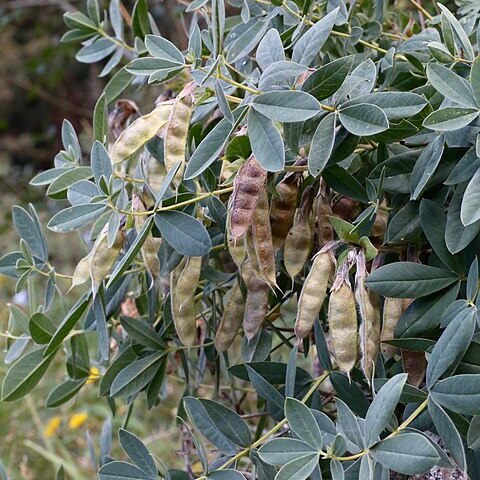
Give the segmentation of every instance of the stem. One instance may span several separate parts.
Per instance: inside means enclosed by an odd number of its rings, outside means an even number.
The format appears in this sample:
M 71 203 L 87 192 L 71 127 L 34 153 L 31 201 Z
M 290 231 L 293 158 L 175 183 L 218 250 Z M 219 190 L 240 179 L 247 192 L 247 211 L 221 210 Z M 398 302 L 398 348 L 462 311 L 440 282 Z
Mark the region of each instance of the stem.
M 428 20 L 432 20 L 433 17 L 432 16 L 426 9 L 415 0 L 409 0 L 411 4 L 415 6 Z
M 249 454 L 252 448 L 256 448 L 262 444 L 266 440 L 271 436 L 277 432 L 287 423 L 287 419 L 285 417 L 282 421 L 277 424 L 249 447 L 239 452 L 233 457 L 228 460 L 216 470 L 224 470 L 241 458 Z M 313 394 L 320 385 L 330 374 L 330 372 L 326 372 L 315 380 L 311 387 L 302 399 L 302 403 L 305 403 Z M 196 480 L 205 480 L 208 478 L 206 476 L 202 476 Z

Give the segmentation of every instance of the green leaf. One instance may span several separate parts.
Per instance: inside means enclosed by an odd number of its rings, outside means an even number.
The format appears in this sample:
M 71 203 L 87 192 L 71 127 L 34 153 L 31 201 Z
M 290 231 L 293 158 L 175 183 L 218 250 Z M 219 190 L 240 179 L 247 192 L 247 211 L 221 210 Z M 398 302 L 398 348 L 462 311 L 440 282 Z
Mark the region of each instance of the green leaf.
M 460 216 L 462 223 L 467 227 L 480 220 L 480 168 L 479 168 L 468 184 L 464 193 L 461 205 Z
M 339 118 L 344 127 L 350 132 L 355 135 L 362 136 L 367 136 L 376 134 L 384 131 L 389 128 L 389 123 L 387 117 L 382 109 L 372 104 L 361 104 L 347 107 L 339 110 Z
M 451 455 L 462 472 L 466 472 L 466 463 L 465 450 L 459 433 L 452 420 L 446 412 L 430 398 L 428 402 L 428 410 L 438 433 L 441 438 L 446 445 Z
M 120 461 L 112 461 L 102 466 L 98 473 L 99 479 L 102 480 L 151 480 L 150 476 L 137 467 L 133 465 L 126 462 Z
M 115 51 L 116 47 L 116 44 L 105 38 L 98 38 L 95 42 L 88 44 L 80 49 L 77 53 L 75 59 L 80 62 L 89 64 L 97 62 L 105 58 Z
M 239 34 L 235 40 L 231 41 L 228 45 L 226 58 L 229 63 L 233 64 L 250 53 L 264 36 L 270 24 L 268 15 L 264 20 L 257 18 L 251 20 L 246 28 Z
M 88 179 L 92 178 L 92 169 L 87 166 L 81 166 L 70 169 L 64 169 L 64 173 L 57 177 L 49 186 L 47 190 L 47 195 L 54 197 L 64 192 L 72 185 L 80 180 Z
M 155 223 L 160 232 L 162 237 L 177 251 L 183 255 L 190 256 L 202 256 L 208 254 L 212 247 L 211 239 L 207 231 L 201 222 L 191 216 L 179 211 L 163 211 L 155 214 Z
M 339 423 L 343 434 L 349 441 L 361 448 L 363 447 L 363 436 L 359 424 L 355 415 L 345 403 L 341 400 L 337 398 L 336 400 L 337 414 L 338 423 Z
M 464 374 L 450 377 L 440 381 L 433 386 L 430 390 L 431 398 L 437 403 L 448 409 L 461 414 L 472 415 L 480 415 L 480 374 Z
M 237 445 L 243 447 L 248 447 L 251 443 L 251 435 L 248 427 L 244 420 L 234 411 L 217 402 L 210 400 L 203 399 L 199 400 L 204 408 L 206 413 L 224 436 Z
M 330 463 L 330 469 L 332 477 L 332 480 L 344 480 L 345 476 L 344 470 L 340 461 L 336 459 L 332 459 Z
M 440 459 L 435 448 L 432 445 L 427 438 L 417 433 L 407 432 L 381 441 L 369 450 L 374 460 L 391 469 L 399 473 L 410 475 L 421 474 L 435 466 Z
M 388 425 L 398 403 L 404 386 L 407 379 L 407 374 L 398 374 L 391 378 L 378 392 L 370 406 L 365 419 L 365 447 L 369 448 L 377 441 L 379 436 Z
M 185 180 L 195 178 L 208 168 L 219 156 L 226 144 L 229 137 L 237 127 L 239 123 L 247 111 L 244 107 L 238 107 L 233 113 L 236 122 L 232 125 L 228 119 L 224 118 L 212 129 L 197 147 L 187 164 L 184 176 Z
M 210 442 L 224 453 L 228 455 L 235 454 L 237 450 L 237 446 L 228 437 L 224 435 L 207 412 L 207 410 L 199 399 L 192 397 L 184 397 L 183 403 L 189 419 L 196 429 Z
M 276 475 L 275 480 L 304 480 L 308 478 L 318 464 L 319 457 L 318 453 L 314 453 L 291 461 L 283 466 Z
M 2 385 L 1 400 L 7 402 L 17 400 L 30 393 L 39 382 L 47 370 L 55 355 L 56 350 L 49 354 L 47 353 L 46 348 L 42 348 L 29 353 L 16 362 L 8 371 L 5 376 Z
M 342 108 L 353 105 L 371 104 L 380 108 L 385 114 L 389 121 L 401 120 L 418 114 L 429 102 L 422 96 L 415 93 L 405 92 L 378 92 L 358 97 L 343 104 Z
M 126 367 L 132 363 L 138 358 L 133 349 L 134 348 L 128 347 L 117 355 L 114 360 L 101 379 L 99 387 L 99 391 L 100 395 L 104 396 L 108 395 L 110 391 L 111 385 L 116 376 Z
M 308 167 L 309 173 L 316 178 L 324 169 L 332 153 L 335 140 L 336 112 L 329 114 L 320 121 L 314 134 L 312 140 L 308 160 Z
M 384 296 L 402 298 L 417 298 L 428 295 L 444 288 L 458 281 L 459 277 L 451 271 L 412 262 L 398 262 L 385 265 L 373 271 L 367 278 L 367 285 L 376 292 Z
M 135 394 L 141 391 L 153 378 L 166 352 L 162 351 L 150 354 L 135 361 L 122 370 L 115 378 L 112 383 L 110 390 L 111 397 L 127 397 Z
M 322 66 L 311 74 L 304 83 L 302 87 L 302 90 L 310 94 L 320 101 L 325 99 L 331 96 L 340 88 L 351 69 L 354 61 L 354 56 L 351 55 L 346 57 L 340 58 Z
M 80 204 L 69 207 L 61 211 L 52 217 L 47 226 L 51 230 L 55 232 L 70 232 L 78 229 L 92 222 L 100 216 L 104 211 L 106 207 L 104 204 Z
M 423 126 L 436 131 L 451 131 L 460 129 L 466 126 L 478 117 L 479 113 L 480 113 L 478 109 L 454 107 L 446 107 L 431 113 L 423 122 Z
M 209 473 L 208 477 L 208 480 L 245 480 L 245 476 L 241 473 L 235 470 L 231 469 L 223 469 L 225 470 L 220 470 Z
M 245 365 L 252 385 L 258 395 L 268 401 L 274 406 L 279 409 L 283 411 L 284 407 L 284 398 L 267 380 L 248 365 Z
M 438 6 L 449 23 L 455 34 L 453 37 L 456 44 L 458 48 L 463 50 L 466 58 L 470 60 L 474 60 L 474 55 L 473 48 L 465 31 L 461 24 L 449 10 L 445 6 L 438 2 Z
M 104 143 L 108 144 L 108 109 L 107 98 L 104 92 L 99 98 L 96 104 L 94 109 L 93 120 L 93 136 L 94 140 Z
M 262 446 L 258 452 L 261 459 L 267 463 L 273 465 L 284 465 L 291 461 L 317 452 L 317 450 L 303 441 L 291 438 L 277 438 L 269 441 Z
M 293 49 L 292 60 L 297 63 L 302 64 L 308 67 L 313 61 L 329 37 L 335 23 L 338 11 L 337 7 L 318 21 L 305 33 L 300 38 L 296 43 Z
M 54 408 L 59 406 L 65 403 L 76 395 L 81 389 L 87 380 L 87 378 L 77 380 L 68 380 L 61 384 L 51 391 L 46 400 L 46 406 L 49 408 Z
M 99 141 L 95 141 L 92 147 L 91 154 L 91 166 L 93 174 L 95 181 L 98 185 L 102 176 L 109 180 L 112 174 L 112 169 L 111 160 L 106 149 L 103 144 Z
M 416 162 L 411 175 L 411 199 L 416 200 L 421 196 L 429 181 L 433 176 L 441 160 L 444 149 L 444 138 L 442 134 L 430 142 L 420 155 Z
M 16 229 L 22 239 L 27 243 L 33 254 L 44 260 L 48 260 L 48 253 L 45 239 L 36 215 L 33 216 L 21 207 L 15 205 L 12 209 L 12 219 Z
M 447 214 L 446 233 L 445 231 L 447 249 L 453 254 L 457 253 L 466 248 L 474 239 L 480 231 L 480 221 L 475 222 L 465 227 L 461 219 L 461 210 L 465 191 L 467 187 L 466 183 L 458 185 L 450 202 Z
M 157 470 L 155 462 L 152 455 L 146 446 L 138 437 L 122 428 L 119 431 L 119 440 L 122 447 L 125 452 L 134 463 L 139 468 L 153 480 L 157 479 Z
M 478 108 L 472 89 L 469 83 L 450 69 L 442 65 L 435 63 L 429 63 L 426 70 L 428 80 L 436 90 L 449 100 L 452 100 L 461 106 L 469 108 Z
M 145 40 L 145 45 L 149 53 L 154 57 L 158 59 L 165 60 L 173 64 L 177 64 L 179 66 L 183 65 L 185 61 L 183 55 L 173 43 L 166 39 L 166 38 L 154 35 L 146 35 Z
M 369 408 L 370 403 L 361 389 L 356 383 L 351 381 L 346 375 L 339 372 L 333 371 L 330 376 L 331 381 L 337 396 L 343 400 L 354 413 L 364 418 Z
M 248 115 L 248 132 L 253 153 L 259 162 L 265 170 L 273 172 L 282 171 L 285 164 L 285 151 L 282 137 L 272 121 L 263 115 L 251 108 Z
M 474 416 L 471 421 L 468 431 L 467 438 L 468 447 L 476 451 L 480 451 L 480 416 Z
M 252 105 L 256 110 L 273 121 L 286 122 L 298 122 L 306 120 L 320 113 L 320 105 L 314 97 L 307 93 L 300 91 L 288 90 L 290 91 L 276 91 L 264 93 L 256 96 Z
M 470 81 L 474 97 L 478 105 L 480 105 L 480 55 L 475 60 L 472 65 L 470 75 Z
M 134 6 L 132 16 L 132 28 L 134 36 L 142 39 L 150 32 L 148 7 L 147 0 L 137 0 Z
M 86 294 L 80 298 L 70 310 L 57 328 L 45 351 L 45 357 L 56 351 L 57 349 L 70 332 L 86 310 L 90 302 L 90 294 Z
M 428 363 L 426 377 L 427 388 L 431 388 L 432 386 L 455 361 L 460 359 L 466 351 L 472 339 L 474 333 L 476 322 L 476 312 L 474 308 L 469 308 L 460 312 L 444 331 L 437 342 L 428 359 Z
M 127 71 L 124 67 L 116 72 L 106 85 L 104 89 L 104 93 L 106 97 L 107 104 L 109 105 L 117 99 L 122 93 L 132 82 L 134 78 L 134 75 Z
M 264 70 L 270 65 L 276 62 L 283 61 L 285 60 L 285 56 L 281 39 L 277 29 L 272 28 L 267 31 L 265 35 L 258 45 L 256 53 L 256 60 L 261 69 Z
M 365 189 L 359 181 L 344 168 L 343 168 L 338 165 L 333 165 L 322 171 L 322 177 L 333 190 L 360 202 L 368 203 L 369 202 L 367 193 Z
M 313 415 L 308 407 L 298 400 L 293 398 L 287 398 L 285 402 L 285 414 L 291 430 L 297 437 L 315 449 L 320 450 L 323 445 L 322 435 Z
M 120 316 L 120 322 L 122 326 L 131 337 L 142 345 L 157 350 L 164 350 L 166 347 L 161 338 L 153 328 L 140 318 L 134 318 L 126 316 Z
M 40 344 L 48 344 L 55 333 L 56 327 L 50 318 L 41 312 L 36 312 L 29 320 L 29 331 L 32 338 L 35 343 Z

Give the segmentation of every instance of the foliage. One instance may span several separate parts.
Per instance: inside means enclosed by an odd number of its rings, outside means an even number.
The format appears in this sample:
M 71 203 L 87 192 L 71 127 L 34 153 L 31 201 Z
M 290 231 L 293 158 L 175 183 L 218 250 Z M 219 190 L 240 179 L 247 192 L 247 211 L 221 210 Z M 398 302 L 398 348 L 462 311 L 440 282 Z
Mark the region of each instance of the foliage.
M 129 462 L 110 459 L 111 425 L 107 423 L 101 438 L 99 479 L 239 479 L 388 479 L 391 471 L 412 476 L 437 466 L 457 468 L 479 478 L 480 363 L 478 359 L 478 259 L 480 223 L 480 70 L 476 10 L 465 9 L 457 19 L 443 4 L 433 16 L 416 2 L 419 25 L 384 7 L 384 2 L 247 1 L 195 0 L 185 8 L 191 19 L 188 48 L 183 52 L 160 34 L 144 0 L 138 0 L 130 18 L 114 0 L 103 13 L 95 0 L 88 0 L 86 13 L 67 13 L 65 42 L 82 42 L 76 58 L 85 63 L 105 62 L 101 75 L 112 75 L 94 109 L 90 162 L 86 163 L 74 127 L 66 119 L 62 129 L 63 150 L 55 157 L 54 168 L 36 175 L 31 185 L 47 187 L 47 196 L 65 204 L 49 221 L 48 229 L 63 234 L 76 230 L 89 237 L 90 251 L 71 275 L 59 273 L 49 261 L 48 246 L 34 206 L 13 208 L 13 220 L 21 239 L 19 249 L 0 259 L 0 273 L 17 279 L 17 292 L 25 288 L 36 298 L 39 276 L 44 278 L 44 299 L 41 306 L 32 301 L 28 315 L 13 306 L 8 329 L 10 368 L 2 382 L 2 401 L 16 401 L 32 391 L 59 356 L 65 360 L 66 378 L 45 399 L 54 408 L 81 394 L 95 367 L 101 373 L 99 392 L 116 415 L 118 405 L 127 403 L 126 424 L 132 409 L 157 407 L 165 396 L 170 377 L 181 377 L 185 391 L 178 409 L 178 426 L 190 440 L 184 447 L 185 472 L 169 469 L 168 460 L 155 459 L 140 439 L 123 428 L 118 437 Z M 119 98 L 130 89 L 155 89 L 165 83 L 177 94 L 171 100 L 165 91 L 144 116 L 133 102 Z M 75 303 L 60 322 L 49 313 L 54 299 L 63 295 L 58 280 L 71 279 Z M 426 434 L 436 431 L 449 452 L 449 456 Z M 201 398 L 204 383 L 214 386 L 213 398 Z M 136 301 L 126 312 L 126 295 Z

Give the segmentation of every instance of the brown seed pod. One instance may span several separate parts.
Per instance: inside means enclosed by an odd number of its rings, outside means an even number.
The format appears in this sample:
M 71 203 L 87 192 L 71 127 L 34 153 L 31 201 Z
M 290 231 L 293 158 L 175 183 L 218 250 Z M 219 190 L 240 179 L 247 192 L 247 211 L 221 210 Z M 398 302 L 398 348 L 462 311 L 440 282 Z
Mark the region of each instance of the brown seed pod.
M 165 146 L 165 165 L 168 172 L 180 160 L 181 164 L 176 174 L 174 180 L 177 185 L 182 181 L 186 162 L 186 157 L 187 141 L 191 117 L 193 110 L 195 85 L 192 81 L 184 87 L 175 100 L 168 122 L 166 130 L 164 148 Z
M 255 276 L 253 269 L 249 260 L 247 260 L 242 267 L 242 277 L 247 288 L 247 293 L 244 313 L 243 318 L 243 328 L 246 336 L 249 341 L 256 335 L 261 328 L 266 317 L 268 309 L 268 304 L 269 286 L 264 282 Z
M 269 218 L 269 206 L 267 193 L 264 189 L 260 194 L 252 219 L 252 237 L 258 265 L 262 278 L 271 286 L 276 286 L 276 279 L 275 260 L 272 239 L 272 235 Z
M 392 298 L 386 297 L 384 301 L 383 310 L 383 319 L 381 335 L 381 342 L 393 339 L 396 326 L 405 308 L 404 305 L 404 299 L 398 298 Z M 385 359 L 390 359 L 398 352 L 398 348 L 385 343 L 381 343 L 381 350 Z
M 97 238 L 90 255 L 90 275 L 92 282 L 92 290 L 95 295 L 101 282 L 111 270 L 117 259 L 123 245 L 124 237 L 124 233 L 122 230 L 118 230 L 114 243 L 109 249 L 108 244 L 107 225 Z
M 349 254 L 343 265 L 340 267 L 331 290 L 328 314 L 328 318 L 334 353 L 339 369 L 349 375 L 357 360 L 358 352 L 357 321 L 357 314 L 354 295 L 352 291 L 348 277 L 348 273 L 351 265 L 352 256 Z
M 154 238 L 150 232 L 141 248 L 141 252 L 143 260 L 148 271 L 155 280 L 158 277 L 160 269 L 160 262 L 158 256 L 158 252 L 161 242 L 161 238 Z M 145 212 L 146 209 L 141 199 L 137 194 L 132 194 L 132 207 L 133 211 L 138 213 Z M 146 222 L 147 217 L 144 215 L 135 215 L 135 228 L 138 233 Z
M 185 257 L 171 274 L 171 296 L 172 312 L 175 328 L 180 339 L 185 346 L 191 346 L 194 344 L 196 335 L 196 323 L 195 302 L 194 297 L 200 278 L 202 257 Z
M 313 201 L 313 188 L 309 187 L 303 192 L 300 208 L 295 212 L 294 223 L 287 236 L 284 249 L 284 265 L 288 273 L 292 279 L 300 273 L 309 257 L 313 242 L 313 234 L 309 220 L 311 210 Z
M 335 263 L 333 255 L 328 250 L 317 254 L 314 258 L 311 269 L 305 280 L 298 300 L 296 321 L 295 324 L 295 333 L 300 340 L 308 336 L 313 327 L 314 322 L 320 311 L 326 296 L 328 284 L 334 274 L 335 268 Z
M 277 184 L 276 189 L 277 195 L 272 195 L 270 214 L 270 219 L 274 251 L 276 252 L 284 246 L 286 238 L 293 224 L 299 187 L 299 183 L 302 177 L 301 173 L 294 173 L 287 176 Z
M 333 227 L 331 223 L 328 219 L 328 217 L 333 215 L 328 196 L 326 186 L 323 181 L 320 187 L 318 203 L 317 218 L 316 226 L 317 242 L 319 247 L 322 247 L 329 242 L 333 241 L 335 236 Z
M 227 293 L 224 298 L 224 311 L 214 339 L 214 345 L 218 352 L 222 352 L 226 351 L 233 341 L 242 324 L 244 313 L 245 303 L 240 286 L 237 280 L 236 280 L 232 287 Z
M 374 237 L 379 238 L 383 240 L 386 230 L 389 216 L 388 211 L 382 209 L 378 209 L 376 217 L 372 229 L 371 235 Z M 380 206 L 383 207 L 387 207 L 387 203 L 385 199 Z
M 262 273 L 259 265 L 254 243 L 253 238 L 252 228 L 247 230 L 245 235 L 245 239 L 244 243 L 247 255 L 247 258 L 251 265 L 255 276 L 260 279 L 263 279 Z
M 238 172 L 234 181 L 234 190 L 232 196 L 231 211 L 229 227 L 232 239 L 237 239 L 243 235 L 251 225 L 252 218 L 260 195 L 264 189 L 267 176 L 267 173 L 259 163 L 254 156 L 251 156 Z
M 362 250 L 357 257 L 357 269 L 355 291 L 355 297 L 357 304 L 361 322 L 359 331 L 360 335 L 361 367 L 366 379 L 370 383 L 373 376 L 375 362 L 379 352 L 381 324 L 380 303 L 379 297 L 372 291 L 368 290 L 365 283 L 366 273 L 366 264 L 364 252 Z
M 239 269 L 246 258 L 247 254 L 245 243 L 245 234 L 237 238 L 233 238 L 230 232 L 230 228 L 226 228 L 227 243 L 228 249 L 231 256 L 233 260 L 236 264 Z M 227 212 L 227 225 L 230 225 L 230 220 L 232 208 L 231 209 L 231 204 L 232 196 L 229 201 Z
M 401 355 L 404 372 L 408 374 L 408 381 L 413 385 L 419 387 L 421 386 L 425 378 L 427 363 L 426 358 L 424 352 L 418 352 L 412 351 L 402 350 Z

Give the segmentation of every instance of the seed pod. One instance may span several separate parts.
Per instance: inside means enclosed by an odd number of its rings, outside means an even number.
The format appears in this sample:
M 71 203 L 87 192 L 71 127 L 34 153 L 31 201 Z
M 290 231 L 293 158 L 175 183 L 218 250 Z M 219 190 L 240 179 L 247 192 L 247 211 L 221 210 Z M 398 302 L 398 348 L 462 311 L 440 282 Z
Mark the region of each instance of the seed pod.
M 242 276 L 247 288 L 247 293 L 244 313 L 243 318 L 243 328 L 248 341 L 250 341 L 258 332 L 261 328 L 266 317 L 268 309 L 268 304 L 269 286 L 264 282 L 255 276 L 250 261 L 247 260 L 242 267 Z
M 119 255 L 124 242 L 124 232 L 121 230 L 118 231 L 113 245 L 109 248 L 108 243 L 107 227 L 105 227 L 97 238 L 91 251 L 90 268 L 90 275 L 92 282 L 92 290 L 95 295 L 101 282 L 111 270 Z
M 386 231 L 388 220 L 389 215 L 387 210 L 382 209 L 378 209 L 376 217 L 372 229 L 371 236 L 379 238 L 383 240 Z M 384 200 L 381 204 L 382 207 L 386 207 L 388 203 Z
M 328 219 L 328 217 L 333 215 L 332 209 L 327 196 L 326 191 L 322 191 L 322 185 L 319 196 L 318 210 L 317 213 L 317 232 L 317 242 L 319 247 L 322 247 L 329 242 L 334 241 L 334 231 L 333 227 L 331 223 Z
M 245 244 L 245 234 L 237 238 L 233 238 L 230 232 L 229 228 L 226 229 L 227 240 L 227 244 L 229 252 L 236 265 L 240 268 L 245 259 L 247 254 Z M 230 223 L 231 210 L 230 205 L 227 211 L 227 225 L 231 224 Z
M 300 340 L 308 336 L 313 327 L 314 322 L 320 311 L 326 296 L 328 284 L 334 273 L 335 269 L 335 265 L 334 258 L 329 251 L 316 254 L 314 258 L 311 269 L 304 282 L 298 301 L 296 322 L 295 323 L 295 333 Z
M 160 269 L 160 262 L 158 256 L 158 252 L 161 242 L 161 238 L 154 238 L 150 232 L 144 242 L 141 248 L 141 252 L 143 260 L 148 271 L 155 280 L 158 277 Z M 137 213 L 146 211 L 145 206 L 137 194 L 132 194 L 132 210 Z M 135 215 L 135 228 L 138 234 L 147 220 L 145 215 Z
M 367 290 L 365 283 L 366 273 L 366 265 L 364 252 L 362 250 L 357 257 L 357 269 L 355 291 L 355 296 L 360 316 L 360 337 L 361 367 L 367 381 L 370 383 L 373 376 L 375 361 L 379 352 L 381 324 L 380 305 L 379 297 L 372 291 Z
M 218 352 L 222 352 L 226 351 L 233 341 L 242 324 L 245 307 L 245 302 L 237 279 L 234 284 L 224 298 L 224 311 L 214 339 L 214 345 Z
M 383 320 L 381 336 L 381 341 L 390 340 L 394 338 L 395 329 L 404 310 L 404 299 L 398 298 L 392 298 L 386 297 L 384 301 L 383 310 Z M 381 342 L 381 350 L 384 357 L 386 359 L 392 358 L 399 350 L 395 347 Z
M 236 239 L 244 234 L 250 226 L 252 219 L 259 197 L 265 186 L 267 172 L 263 169 L 254 156 L 251 156 L 238 172 L 234 181 L 234 189 L 232 199 L 231 211 L 229 227 L 232 239 Z
M 313 200 L 313 188 L 309 187 L 303 192 L 300 208 L 295 212 L 294 223 L 287 236 L 284 249 L 284 262 L 287 272 L 292 279 L 299 274 L 309 257 L 313 241 L 312 231 L 309 220 L 309 216 L 311 211 Z
M 258 202 L 252 218 L 252 237 L 258 265 L 262 278 L 271 286 L 276 286 L 276 281 L 275 259 L 273 248 L 271 228 L 269 218 L 269 208 L 267 192 L 264 189 L 260 194 Z
M 194 344 L 196 335 L 196 325 L 195 302 L 194 297 L 199 282 L 202 262 L 202 257 L 185 257 L 171 274 L 171 298 L 172 312 L 175 328 L 180 339 L 185 346 L 191 346 Z
M 351 256 L 349 255 L 338 272 L 332 287 L 329 304 L 328 318 L 335 358 L 340 369 L 349 375 L 356 362 L 358 349 L 357 326 L 357 315 L 354 295 L 352 291 L 348 277 L 348 273 L 351 265 Z
M 180 160 L 181 164 L 176 174 L 174 180 L 177 185 L 182 181 L 186 162 L 186 153 L 189 128 L 193 108 L 195 85 L 193 81 L 185 86 L 185 87 L 176 98 L 168 121 L 165 138 L 165 165 L 168 172 Z
M 158 192 L 166 176 L 167 172 L 164 164 L 160 162 L 151 155 L 148 155 L 145 164 L 145 174 L 146 180 L 152 192 L 156 195 Z M 155 198 L 150 198 L 151 207 L 155 202 Z
M 171 103 L 163 103 L 159 105 L 150 113 L 137 119 L 122 132 L 112 147 L 111 157 L 113 165 L 123 162 L 133 155 L 145 145 L 150 140 L 154 137 L 157 133 L 168 121 L 172 107 Z
M 260 279 L 263 279 L 261 270 L 260 270 L 253 240 L 252 227 L 245 233 L 245 247 L 247 255 L 247 258 L 251 265 L 255 276 Z
M 404 372 L 408 374 L 408 382 L 415 386 L 420 387 L 423 382 L 425 378 L 427 363 L 426 358 L 424 352 L 418 352 L 412 351 L 402 350 L 401 354 L 402 356 L 402 361 Z
M 293 224 L 299 187 L 299 183 L 302 176 L 298 173 L 287 175 L 282 181 L 277 184 L 276 189 L 277 195 L 273 195 L 271 203 L 270 216 L 274 252 L 276 252 L 284 246 L 286 238 Z
M 72 284 L 70 288 L 71 289 L 79 285 L 86 283 L 90 278 L 90 267 L 91 253 L 81 259 L 77 265 L 74 272 L 72 280 Z

